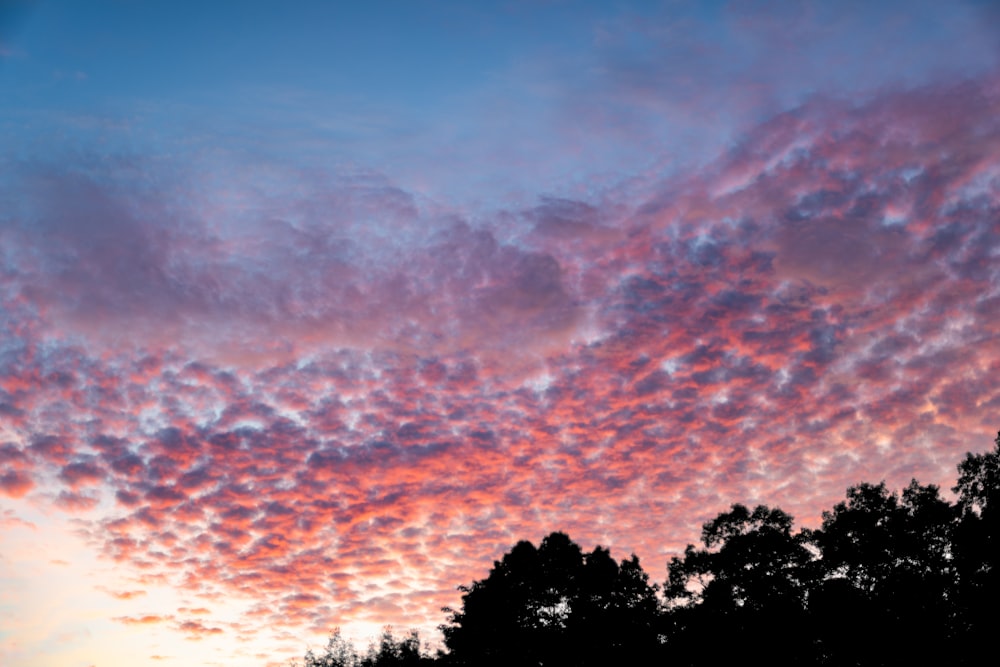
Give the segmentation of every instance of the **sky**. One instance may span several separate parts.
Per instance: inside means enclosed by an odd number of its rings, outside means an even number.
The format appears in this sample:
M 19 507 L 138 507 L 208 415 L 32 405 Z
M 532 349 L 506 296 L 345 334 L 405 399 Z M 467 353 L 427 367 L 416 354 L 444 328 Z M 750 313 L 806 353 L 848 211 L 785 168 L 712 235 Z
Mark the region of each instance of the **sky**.
M 619 559 L 635 552 L 654 582 L 708 521 L 734 503 L 777 505 L 811 528 L 853 483 L 884 481 L 898 489 L 914 478 L 950 489 L 963 454 L 990 449 L 1000 422 L 1000 10 L 991 2 L 529 2 L 235 2 L 4 0 L 0 16 L 0 663 L 16 667 L 288 664 L 338 627 L 361 644 L 385 627 L 419 629 L 433 645 L 444 608 L 517 542 L 562 530 L 587 550 L 603 544 Z

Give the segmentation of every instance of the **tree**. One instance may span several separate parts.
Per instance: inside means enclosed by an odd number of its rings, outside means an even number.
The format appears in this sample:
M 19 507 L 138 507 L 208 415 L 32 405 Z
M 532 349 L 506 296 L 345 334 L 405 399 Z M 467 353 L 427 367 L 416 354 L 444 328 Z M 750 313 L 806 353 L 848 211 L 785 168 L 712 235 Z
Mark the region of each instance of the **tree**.
M 958 504 L 964 515 L 974 515 L 981 518 L 984 513 L 1000 512 L 1000 431 L 995 440 L 995 447 L 992 451 L 979 454 L 967 453 L 963 461 L 958 465 L 959 479 L 953 491 L 959 495 Z
M 649 583 L 649 577 L 642 568 L 636 555 L 617 563 L 612 559 L 608 550 L 599 546 L 584 556 L 584 563 L 579 579 L 578 597 L 573 602 L 568 626 L 570 643 L 575 650 L 574 665 L 636 664 L 659 650 L 658 632 L 659 603 L 656 586 Z
M 656 589 L 651 586 L 636 557 L 617 565 L 606 548 L 598 547 L 587 555 L 564 533 L 552 533 L 536 548 L 530 542 L 522 541 L 495 563 L 487 578 L 462 587 L 462 609 L 448 610 L 449 622 L 441 627 L 452 664 L 489 667 L 495 665 L 557 665 L 580 666 L 615 663 L 622 664 L 623 655 L 655 643 Z
M 703 549 L 688 545 L 683 558 L 674 557 L 668 565 L 668 578 L 664 589 L 668 611 L 667 644 L 671 659 L 687 665 L 720 664 L 758 659 L 770 664 L 801 664 L 809 660 L 810 642 L 800 627 L 804 616 L 812 553 L 809 549 L 809 533 L 792 533 L 793 518 L 781 510 L 759 505 L 752 512 L 745 506 L 736 503 L 730 511 L 705 524 L 702 531 Z
M 380 636 L 378 642 L 370 644 L 366 657 L 360 662 L 360 667 L 418 667 L 426 662 L 430 662 L 429 658 L 422 655 L 418 631 L 411 630 L 404 638 L 397 639 L 390 628 L 386 627 Z
M 365 656 L 361 658 L 351 642 L 343 637 L 339 628 L 331 634 L 324 652 L 318 655 L 310 649 L 301 664 L 293 667 L 418 667 L 434 662 L 422 653 L 418 631 L 410 631 L 404 638 L 396 638 L 390 627 L 386 627 L 377 641 L 371 643 Z
M 958 574 L 958 595 L 962 609 L 960 620 L 962 641 L 971 653 L 992 650 L 992 638 L 999 615 L 995 608 L 1000 597 L 1000 433 L 997 434 L 994 450 L 980 454 L 968 454 L 958 466 L 959 478 L 953 490 L 958 496 L 959 519 L 955 531 L 954 541 L 955 561 Z
M 752 512 L 743 505 L 735 504 L 730 511 L 703 525 L 702 538 L 705 548 L 697 549 L 688 544 L 684 559 L 674 557 L 668 567 L 668 579 L 665 589 L 668 605 L 675 607 L 702 604 L 721 611 L 756 610 L 787 605 L 799 607 L 804 594 L 805 567 L 813 558 L 806 546 L 809 537 L 805 534 L 793 535 L 791 531 L 793 519 L 783 511 L 759 505 Z
M 810 605 L 819 632 L 823 660 L 835 664 L 889 665 L 909 661 L 943 660 L 953 654 L 952 635 L 954 569 L 951 552 L 951 532 L 955 510 L 940 497 L 937 486 L 922 486 L 914 479 L 901 495 L 889 491 L 885 484 L 861 484 L 848 488 L 847 499 L 823 514 L 823 526 L 813 536 L 821 551 L 822 580 L 818 582 Z
M 336 628 L 331 634 L 324 652 L 320 655 L 315 654 L 312 650 L 308 650 L 300 667 L 360 667 L 360 659 L 352 644 L 342 636 L 340 628 Z

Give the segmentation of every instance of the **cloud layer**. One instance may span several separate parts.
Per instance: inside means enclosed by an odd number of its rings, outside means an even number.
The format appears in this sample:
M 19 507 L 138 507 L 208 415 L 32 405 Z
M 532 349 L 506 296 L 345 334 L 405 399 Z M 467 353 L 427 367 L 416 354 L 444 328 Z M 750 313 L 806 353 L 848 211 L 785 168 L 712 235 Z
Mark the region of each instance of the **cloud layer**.
M 760 123 L 711 163 L 665 179 L 649 176 L 638 204 L 632 187 L 611 185 L 598 197 L 540 198 L 534 206 L 470 218 L 369 172 L 238 171 L 225 182 L 199 183 L 197 165 L 95 155 L 56 165 L 7 160 L 0 223 L 0 494 L 47 503 L 79 517 L 93 547 L 150 583 L 169 583 L 211 601 L 242 593 L 250 601 L 239 624 L 218 624 L 206 608 L 166 613 L 143 607 L 142 590 L 115 593 L 137 605 L 122 625 L 168 624 L 193 639 L 223 633 L 245 638 L 265 627 L 326 629 L 354 621 L 434 628 L 459 585 L 479 576 L 514 541 L 564 529 L 579 542 L 637 552 L 657 579 L 666 557 L 696 537 L 697 526 L 733 502 L 778 504 L 808 523 L 858 481 L 950 483 L 961 453 L 989 445 L 1000 401 L 1000 90 L 995 76 L 949 84 L 885 90 L 860 104 L 818 97 Z

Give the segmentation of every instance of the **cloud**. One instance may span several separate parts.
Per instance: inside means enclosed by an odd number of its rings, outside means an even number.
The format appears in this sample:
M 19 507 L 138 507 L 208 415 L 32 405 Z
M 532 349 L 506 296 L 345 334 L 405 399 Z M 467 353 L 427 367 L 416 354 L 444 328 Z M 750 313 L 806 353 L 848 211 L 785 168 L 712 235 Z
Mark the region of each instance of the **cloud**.
M 64 466 L 60 472 L 59 476 L 69 487 L 74 489 L 80 486 L 97 484 L 103 479 L 104 473 L 103 469 L 96 464 L 90 461 L 79 461 Z
M 224 632 L 221 628 L 215 627 L 208 627 L 197 621 L 188 620 L 179 623 L 175 628 L 186 634 L 188 639 L 197 641 L 209 636 L 217 634 L 223 634 Z
M 34 482 L 30 476 L 24 472 L 16 470 L 9 470 L 0 475 L 0 491 L 12 498 L 20 498 L 27 494 L 34 486 Z
M 182 607 L 177 609 L 178 613 L 199 614 L 207 614 L 211 613 L 210 610 L 204 607 L 190 608 L 186 607 Z
M 106 591 L 111 595 L 117 599 L 124 600 L 132 599 L 146 595 L 146 591 L 142 590 L 126 590 L 124 591 Z
M 586 546 L 601 543 L 656 563 L 695 538 L 700 523 L 735 502 L 778 504 L 808 523 L 860 478 L 950 484 L 961 452 L 989 443 L 995 424 L 984 423 L 1000 400 L 995 304 L 1000 285 L 996 259 L 1000 98 L 995 79 L 987 77 L 945 85 L 887 89 L 861 103 L 815 98 L 758 124 L 712 163 L 649 183 L 649 197 L 626 206 L 613 194 L 575 199 L 542 197 L 536 205 L 471 220 L 435 217 L 418 197 L 378 176 L 277 186 L 230 209 L 183 196 L 185 179 L 141 160 L 32 171 L 17 223 L 4 223 L 3 251 L 19 257 L 3 289 L 0 402 L 14 418 L 2 424 L 0 491 L 19 498 L 42 486 L 42 497 L 67 511 L 90 512 L 79 530 L 120 566 L 138 574 L 140 586 L 166 583 L 210 603 L 246 593 L 260 602 L 242 619 L 254 627 L 322 627 L 353 620 L 434 627 L 460 584 L 470 582 L 512 543 L 562 529 Z M 200 608 L 181 607 L 175 616 L 117 616 L 125 624 L 164 623 L 193 639 L 229 632 Z
M 153 614 L 149 614 L 141 616 L 124 616 L 116 617 L 112 619 L 126 625 L 140 625 L 159 624 L 171 620 L 172 617 Z
M 95 508 L 99 504 L 99 499 L 95 496 L 65 490 L 60 492 L 55 501 L 55 505 L 65 511 L 73 513 L 85 513 Z
M 307 203 L 290 202 L 280 219 L 265 208 L 238 228 L 203 219 L 202 211 L 181 209 L 171 202 L 191 199 L 191 192 L 166 190 L 158 195 L 148 193 L 149 167 L 133 161 L 94 163 L 86 170 L 70 172 L 44 165 L 25 172 L 18 184 L 20 221 L 8 226 L 8 238 L 23 258 L 21 288 L 25 296 L 56 316 L 58 321 L 107 345 L 127 344 L 120 332 L 126 330 L 156 343 L 182 335 L 223 346 L 260 350 L 260 340 L 276 337 L 271 353 L 328 345 L 439 348 L 470 345 L 514 349 L 571 329 L 579 314 L 564 285 L 560 263 L 549 254 L 498 242 L 488 230 L 424 219 L 407 194 L 380 181 L 359 184 L 346 180 L 319 184 Z M 414 246 L 387 247 L 348 219 L 351 214 L 379 216 L 380 223 L 439 228 Z M 511 330 L 522 331 L 524 340 L 508 340 Z M 269 337 L 247 336 L 249 330 L 268 331 Z
M 3 512 L 0 516 L 0 525 L 7 527 L 20 527 L 27 528 L 34 531 L 38 531 L 38 526 L 34 523 L 16 515 L 13 510 L 3 510 Z

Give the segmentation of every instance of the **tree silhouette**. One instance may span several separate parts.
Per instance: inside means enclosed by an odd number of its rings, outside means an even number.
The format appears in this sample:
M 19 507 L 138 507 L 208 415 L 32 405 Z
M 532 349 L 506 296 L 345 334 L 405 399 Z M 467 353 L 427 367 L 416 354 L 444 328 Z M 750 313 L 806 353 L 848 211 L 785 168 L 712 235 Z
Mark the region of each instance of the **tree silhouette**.
M 419 635 L 416 631 L 410 631 L 404 638 L 398 639 L 394 636 L 390 628 L 386 628 L 380 636 L 377 644 L 370 645 L 366 656 L 361 663 L 361 667 L 417 667 L 431 660 L 422 656 Z
M 607 549 L 596 547 L 593 552 L 585 555 L 577 598 L 572 604 L 568 638 L 574 665 L 632 664 L 655 653 L 659 648 L 657 631 L 659 607 L 655 585 L 650 585 L 648 574 L 643 571 L 637 555 L 616 564 Z
M 780 510 L 760 505 L 752 511 L 737 503 L 732 509 L 703 526 L 702 539 L 705 548 L 698 549 L 689 544 L 683 558 L 674 557 L 668 567 L 668 579 L 664 589 L 668 611 L 667 648 L 671 660 L 690 665 L 713 664 L 759 659 L 771 664 L 803 664 L 810 655 L 810 642 L 802 627 L 808 583 L 812 573 L 809 566 L 814 556 L 807 546 L 810 538 L 807 533 L 792 534 L 792 517 Z M 781 650 L 775 652 L 774 641 L 781 641 Z
M 968 454 L 958 467 L 959 479 L 953 490 L 958 496 L 959 519 L 955 530 L 954 543 L 955 561 L 958 574 L 958 596 L 961 606 L 959 621 L 962 640 L 971 652 L 993 651 L 992 641 L 1000 614 L 997 610 L 997 601 L 1000 597 L 1000 433 L 998 433 L 993 450 L 982 454 Z
M 487 578 L 462 587 L 462 610 L 450 610 L 450 623 L 441 628 L 453 662 L 457 664 L 477 664 L 485 666 L 508 664 L 540 664 L 544 641 L 552 631 L 551 627 L 559 609 L 556 597 L 548 592 L 553 589 L 542 579 L 542 567 L 538 549 L 529 541 L 520 541 L 495 564 Z
M 619 565 L 612 560 L 608 551 L 600 547 L 585 556 L 579 546 L 562 533 L 552 533 L 543 540 L 537 549 L 529 542 L 522 541 L 495 563 L 487 578 L 459 588 L 463 591 L 461 610 L 449 610 L 449 623 L 441 627 L 451 663 L 461 665 L 559 665 L 584 666 L 620 662 L 621 657 L 656 645 L 655 629 L 657 608 L 656 589 L 650 585 L 635 556 Z
M 913 480 L 900 496 L 887 490 L 885 483 L 856 485 L 847 490 L 847 499 L 823 514 L 823 527 L 813 535 L 822 553 L 823 580 L 818 583 L 810 606 L 820 634 L 823 660 L 837 664 L 889 665 L 909 660 L 945 659 L 952 651 L 950 628 L 954 610 L 950 588 L 954 578 L 950 539 L 954 512 L 935 486 L 923 486 Z
M 307 651 L 301 667 L 359 667 L 360 659 L 352 644 L 342 636 L 340 628 L 336 628 L 330 636 L 324 652 L 318 655 L 311 650 Z
M 307 652 L 302 663 L 294 667 L 416 667 L 434 663 L 431 658 L 422 654 L 419 635 L 416 631 L 410 631 L 404 638 L 397 638 L 389 627 L 386 627 L 376 642 L 371 643 L 364 657 L 360 656 L 350 641 L 343 637 L 339 628 L 332 633 L 323 653 L 317 654 L 311 650 Z

